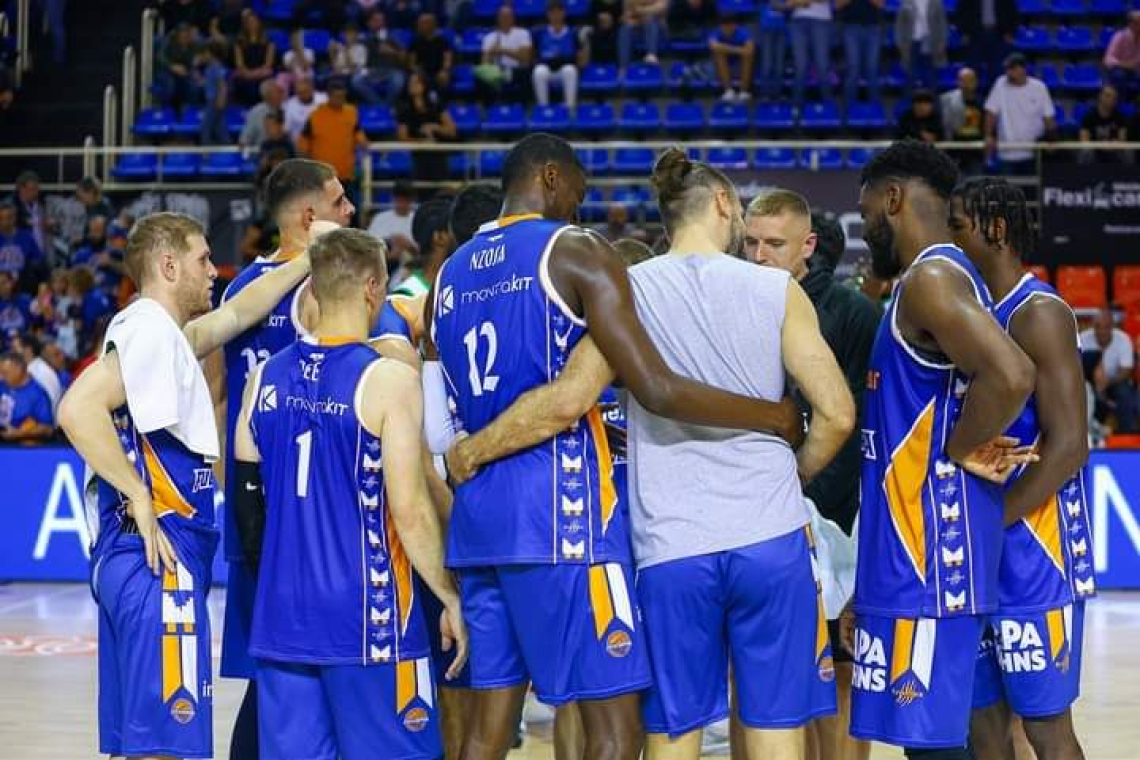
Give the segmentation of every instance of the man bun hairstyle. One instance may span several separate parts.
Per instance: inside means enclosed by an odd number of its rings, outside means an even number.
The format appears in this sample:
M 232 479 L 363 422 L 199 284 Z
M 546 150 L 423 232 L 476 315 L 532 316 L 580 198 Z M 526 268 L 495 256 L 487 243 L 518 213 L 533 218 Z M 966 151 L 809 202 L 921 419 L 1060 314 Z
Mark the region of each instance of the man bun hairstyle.
M 655 192 L 664 226 L 670 234 L 686 219 L 705 208 L 712 199 L 714 192 L 719 189 L 733 190 L 733 185 L 725 175 L 705 162 L 692 160 L 683 148 L 676 147 L 665 150 L 658 158 L 654 166 L 650 182 Z

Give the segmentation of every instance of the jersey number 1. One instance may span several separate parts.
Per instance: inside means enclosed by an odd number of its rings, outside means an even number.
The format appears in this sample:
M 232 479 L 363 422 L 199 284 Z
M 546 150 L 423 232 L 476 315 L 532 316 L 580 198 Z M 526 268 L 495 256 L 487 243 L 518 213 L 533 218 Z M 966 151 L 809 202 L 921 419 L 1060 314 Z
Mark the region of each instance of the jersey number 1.
M 312 430 L 300 434 L 294 439 L 298 447 L 298 462 L 296 480 L 296 495 L 300 498 L 307 498 L 312 440 Z
M 484 392 L 495 392 L 500 378 L 492 373 L 497 354 L 497 334 L 494 324 L 488 321 L 476 327 L 471 328 L 464 336 L 464 342 L 467 349 L 469 364 L 469 379 L 473 395 L 477 397 L 482 396 Z M 480 377 L 477 359 L 480 337 L 485 338 L 488 344 L 487 355 L 482 377 Z

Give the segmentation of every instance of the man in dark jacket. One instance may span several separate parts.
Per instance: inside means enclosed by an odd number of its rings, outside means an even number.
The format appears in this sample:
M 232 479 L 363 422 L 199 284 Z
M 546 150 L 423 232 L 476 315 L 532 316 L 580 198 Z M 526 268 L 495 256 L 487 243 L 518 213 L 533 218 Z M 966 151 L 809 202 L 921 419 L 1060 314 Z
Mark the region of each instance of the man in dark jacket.
M 953 19 L 961 33 L 966 50 L 966 62 L 974 66 L 983 77 L 983 81 L 992 81 L 1003 74 L 1002 62 L 1007 54 L 1011 52 L 1015 33 L 1021 19 L 1016 0 L 960 0 Z
M 818 214 L 812 214 L 805 199 L 791 191 L 777 188 L 765 191 L 751 201 L 746 212 L 745 252 L 749 261 L 783 269 L 796 278 L 816 308 L 822 334 L 845 375 L 860 418 L 870 356 L 882 310 L 860 292 L 839 283 L 834 272 L 845 250 L 845 236 L 839 224 Z M 860 504 L 861 435 L 857 428 L 829 465 L 805 487 L 805 495 L 813 501 L 822 515 L 837 524 L 850 536 Z M 847 760 L 869 757 L 869 745 L 848 736 L 852 658 L 841 644 L 836 620 L 828 621 L 835 661 L 839 711 L 835 717 L 817 720 L 812 726 L 821 757 Z M 799 407 L 808 413 L 808 404 L 801 397 Z

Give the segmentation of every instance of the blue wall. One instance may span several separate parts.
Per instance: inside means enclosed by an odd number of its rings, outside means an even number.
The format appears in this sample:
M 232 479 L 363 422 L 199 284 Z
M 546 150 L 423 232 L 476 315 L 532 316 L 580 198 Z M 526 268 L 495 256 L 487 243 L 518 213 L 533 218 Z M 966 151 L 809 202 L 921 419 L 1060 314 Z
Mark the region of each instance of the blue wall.
M 0 580 L 74 581 L 87 580 L 87 533 L 82 495 L 83 464 L 71 449 L 63 448 L 22 449 L 0 448 Z M 1094 555 L 1100 588 L 1140 588 L 1140 451 L 1096 451 L 1091 458 L 1092 515 L 1094 530 Z M 223 579 L 227 576 L 218 560 L 213 577 Z

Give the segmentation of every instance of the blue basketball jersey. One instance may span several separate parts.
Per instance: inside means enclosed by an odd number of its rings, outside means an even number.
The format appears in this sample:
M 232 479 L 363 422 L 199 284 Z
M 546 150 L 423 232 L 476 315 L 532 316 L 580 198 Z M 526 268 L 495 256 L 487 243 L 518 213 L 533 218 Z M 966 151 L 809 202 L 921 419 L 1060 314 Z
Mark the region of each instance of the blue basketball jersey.
M 604 423 L 613 464 L 613 477 L 618 503 L 618 508 L 624 519 L 615 526 L 615 530 L 621 530 L 628 534 L 628 514 L 629 510 L 628 487 L 628 462 L 627 419 L 625 406 L 619 395 L 619 390 L 611 386 L 604 390 L 599 401 L 599 408 Z
M 356 412 L 356 396 L 367 372 L 383 360 L 362 343 L 319 344 L 306 337 L 271 358 L 263 368 L 250 423 L 262 459 L 261 468 L 266 491 L 267 517 L 249 653 L 263 659 L 314 664 L 365 664 L 401 661 L 427 656 L 429 650 L 409 559 L 401 544 L 386 503 L 380 439 L 366 431 Z
M 560 234 L 571 227 L 530 214 L 487 223 L 445 263 L 437 280 L 432 330 L 448 386 L 449 402 L 459 427 L 473 433 L 486 426 L 525 392 L 555 380 L 586 328 L 585 321 L 573 313 L 554 290 L 549 278 L 548 258 Z M 538 563 L 631 561 L 625 517 L 618 512 L 611 457 L 600 410 L 596 407 L 580 421 L 548 441 L 488 465 L 457 490 L 449 529 L 448 564 L 454 567 Z
M 932 353 L 909 344 L 899 331 L 897 309 L 907 278 L 903 276 L 873 346 L 865 400 L 859 548 L 854 607 L 858 612 L 889 617 L 940 617 L 986 613 L 996 607 L 998 562 L 1001 548 L 1003 505 L 1001 488 L 962 471 L 945 453 L 945 445 L 960 415 L 969 382 L 944 355 Z M 971 281 L 977 300 L 988 310 L 993 303 L 978 271 L 961 250 L 949 244 L 926 248 L 913 263 L 911 270 L 932 260 L 952 263 Z
M 388 296 L 372 331 L 372 338 L 377 339 L 401 339 L 406 341 L 414 347 L 418 347 L 420 336 L 416 334 L 412 326 L 414 322 L 414 315 L 411 310 L 418 301 L 416 297 L 395 294 Z
M 1000 609 L 1004 612 L 1033 612 L 1057 608 L 1095 594 L 1095 581 L 1091 553 L 1092 549 L 1086 465 L 1079 469 L 1051 499 L 1006 529 L 999 574 Z M 1013 318 L 1020 308 L 1035 298 L 1052 298 L 1065 303 L 1052 287 L 1027 273 L 1014 289 L 994 306 L 995 317 L 1007 332 Z M 1035 444 L 1039 437 L 1036 397 L 1032 395 L 1007 433 L 1025 445 Z
M 235 473 L 234 433 L 247 379 L 258 364 L 290 345 L 306 332 L 300 322 L 300 306 L 302 287 L 298 286 L 288 293 L 274 308 L 259 325 L 247 330 L 226 344 L 224 350 L 227 396 L 226 474 Z M 223 295 L 223 303 L 231 299 L 260 276 L 277 268 L 290 260 L 258 258 L 239 273 L 230 283 Z M 244 561 L 232 508 L 224 510 L 224 549 L 228 561 Z M 225 488 L 226 505 L 234 505 L 236 477 L 227 477 Z

